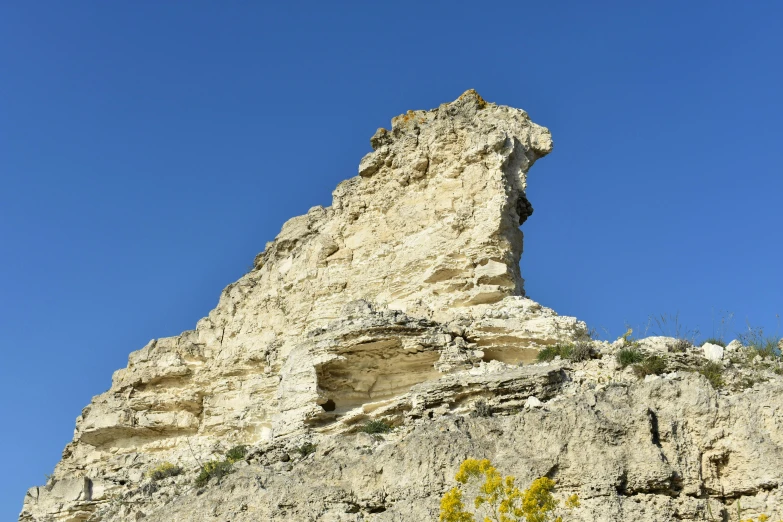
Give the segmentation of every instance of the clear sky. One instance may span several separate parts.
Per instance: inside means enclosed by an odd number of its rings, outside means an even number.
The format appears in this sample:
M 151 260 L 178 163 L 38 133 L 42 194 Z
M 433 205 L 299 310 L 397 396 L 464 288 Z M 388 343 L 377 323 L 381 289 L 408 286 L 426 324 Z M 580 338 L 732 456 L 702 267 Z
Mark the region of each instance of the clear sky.
M 735 314 L 727 337 L 751 324 L 774 334 L 783 308 L 783 101 L 783 4 L 779 2 L 424 2 L 5 2 L 0 5 L 0 404 L 3 471 L 0 475 L 0 520 L 16 520 L 26 488 L 44 482 L 73 433 L 74 420 L 91 397 L 108 389 L 112 372 L 126 364 L 128 354 L 154 339 L 188 330 L 215 305 L 222 288 L 242 275 L 285 220 L 315 205 L 329 205 L 335 184 L 355 174 L 374 131 L 408 109 L 430 109 L 474 87 L 487 100 L 526 109 L 534 121 L 552 129 L 555 150 L 531 169 L 528 194 L 536 212 L 526 223 L 522 269 L 529 296 L 563 314 L 579 316 L 605 337 L 617 337 L 628 323 L 641 331 L 651 314 L 677 314 L 683 326 L 709 337 L 724 312 Z

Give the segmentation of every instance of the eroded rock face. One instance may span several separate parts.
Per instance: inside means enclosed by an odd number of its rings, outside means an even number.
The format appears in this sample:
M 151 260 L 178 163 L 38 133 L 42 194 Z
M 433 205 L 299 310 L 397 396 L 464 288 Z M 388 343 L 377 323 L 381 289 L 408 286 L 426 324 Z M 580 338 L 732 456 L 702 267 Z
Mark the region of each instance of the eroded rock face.
M 783 481 L 779 472 L 783 462 L 783 362 L 762 361 L 749 367 L 726 365 L 727 387 L 718 389 L 696 371 L 707 361 L 700 347 L 669 353 L 679 343 L 674 339 L 658 337 L 641 341 L 639 350 L 665 359 L 666 372 L 641 379 L 630 368 L 622 369 L 614 356 L 622 343 L 592 342 L 593 358 L 582 362 L 558 361 L 518 366 L 495 360 L 412 386 L 400 412 L 389 407 L 374 416 L 395 420 L 399 427 L 392 433 L 374 436 L 354 431 L 330 434 L 313 430 L 255 445 L 245 459 L 235 464 L 233 474 L 202 487 L 192 484 L 199 465 L 191 458 L 183 474 L 158 481 L 140 479 L 140 465 L 130 464 L 126 470 L 139 473 L 121 495 L 112 500 L 87 479 L 65 478 L 47 488 L 33 488 L 28 495 L 27 507 L 59 495 L 59 518 L 102 521 L 159 520 L 178 522 L 225 520 L 239 522 L 307 520 L 365 522 L 437 520 L 440 496 L 455 484 L 454 474 L 464 458 L 488 458 L 525 485 L 541 475 L 556 479 L 560 499 L 576 492 L 582 504 L 567 520 L 588 522 L 619 521 L 733 520 L 741 504 L 744 519 L 764 513 L 780 516 L 783 505 Z M 296 450 L 308 442 L 318 445 L 312 454 Z M 420 334 L 409 322 L 401 327 L 407 336 Z
M 527 170 L 553 148 L 549 130 L 532 123 L 524 111 L 485 102 L 475 91 L 468 91 L 456 100 L 429 111 L 411 111 L 392 120 L 392 130 L 379 129 L 371 139 L 372 151 L 360 161 L 359 175 L 340 184 L 333 193 L 332 207 L 317 207 L 285 223 L 279 235 L 256 257 L 253 270 L 224 290 L 217 307 L 192 330 L 175 337 L 155 340 L 130 356 L 127 368 L 115 372 L 110 390 L 94 398 L 78 418 L 74 439 L 66 448 L 54 474 L 54 483 L 79 479 L 89 482 L 80 496 L 41 489 L 25 509 L 29 520 L 47 512 L 44 496 L 62 500 L 56 519 L 77 520 L 86 503 L 100 501 L 138 480 L 140 465 L 165 460 L 177 462 L 208 456 L 218 444 L 255 444 L 312 430 L 339 433 L 369 415 L 402 416 L 411 409 L 411 388 L 493 360 L 531 360 L 538 347 L 568 336 L 585 326 L 525 299 L 519 264 L 522 248 L 521 225 L 533 211 L 525 195 Z M 82 503 L 73 510 L 68 502 Z
M 302 458 L 289 447 L 267 448 L 222 482 L 214 481 L 199 495 L 182 480 L 164 482 L 153 495 L 134 494 L 125 506 L 105 506 L 105 520 L 125 520 L 142 510 L 148 519 L 178 522 L 229 520 L 237 522 L 308 520 L 319 521 L 437 521 L 440 496 L 456 483 L 453 476 L 464 458 L 487 458 L 525 485 L 545 474 L 557 480 L 560 498 L 577 492 L 582 506 L 567 517 L 574 522 L 711 520 L 735 520 L 739 498 L 745 518 L 762 513 L 779 515 L 783 500 L 779 470 L 783 464 L 781 406 L 776 398 L 783 390 L 780 382 L 739 395 L 718 395 L 705 379 L 697 374 L 661 378 L 647 382 L 619 381 L 609 385 L 580 386 L 563 378 L 581 366 L 549 365 L 491 371 L 473 382 L 489 383 L 484 393 L 497 393 L 499 383 L 517 382 L 520 398 L 531 393 L 544 400 L 537 408 L 497 407 L 494 417 L 476 418 L 464 414 L 470 405 L 438 410 L 432 418 L 415 419 L 388 436 L 376 437 L 361 433 L 321 438 L 315 454 Z M 286 451 L 292 455 L 292 462 L 280 464 L 279 455 Z
M 504 473 L 513 473 L 526 483 L 542 474 L 554 477 L 563 493 L 577 492 L 584 501 L 573 520 L 702 520 L 709 504 L 716 517 L 740 498 L 744 507 L 773 514 L 781 501 L 783 365 L 759 364 L 758 376 L 733 372 L 720 393 L 699 373 L 708 350 L 681 351 L 676 340 L 660 337 L 639 340 L 639 349 L 666 357 L 667 374 L 640 378 L 613 358 L 625 341 L 608 344 L 587 339 L 585 323 L 560 315 L 525 297 L 519 263 L 523 246 L 519 227 L 533 212 L 525 193 L 528 168 L 553 148 L 549 131 L 532 123 L 524 111 L 488 103 L 472 90 L 432 111 L 411 111 L 392 120 L 392 130 L 380 129 L 370 140 L 374 150 L 360 161 L 359 175 L 338 185 L 331 208 L 318 207 L 285 223 L 279 235 L 256 257 L 253 270 L 225 289 L 216 308 L 192 330 L 175 337 L 155 340 L 129 357 L 128 367 L 114 373 L 110 390 L 95 397 L 78 418 L 74 437 L 48 484 L 28 490 L 20 522 L 161 520 L 172 521 L 223 520 L 416 521 L 436 519 L 439 498 L 450 486 L 458 464 L 464 457 L 491 458 Z M 203 464 L 239 444 L 248 445 L 251 454 L 233 465 L 234 474 L 203 486 L 193 483 Z M 577 340 L 588 345 L 592 360 L 532 364 L 541 347 Z M 366 421 L 381 419 L 397 427 L 393 434 L 375 437 L 357 431 Z M 165 461 L 181 467 L 184 473 L 155 481 L 146 474 Z M 318 445 L 315 454 L 302 457 L 295 451 L 307 442 Z M 726 352 L 739 355 L 741 345 Z

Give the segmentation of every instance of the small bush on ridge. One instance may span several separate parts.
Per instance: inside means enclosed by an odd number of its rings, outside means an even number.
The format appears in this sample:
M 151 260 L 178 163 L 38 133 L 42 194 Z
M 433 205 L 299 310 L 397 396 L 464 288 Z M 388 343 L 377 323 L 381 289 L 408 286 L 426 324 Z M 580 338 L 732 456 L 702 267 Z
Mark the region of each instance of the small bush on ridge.
M 623 348 L 618 351 L 616 355 L 616 359 L 623 369 L 624 368 L 632 364 L 639 363 L 643 361 L 644 357 L 642 353 L 636 348 L 632 347 L 633 348 Z
M 723 375 L 723 367 L 720 363 L 713 361 L 707 361 L 699 370 L 700 374 L 705 376 L 713 387 L 713 388 L 718 389 L 724 385 Z
M 779 336 L 765 336 L 762 327 L 753 328 L 748 324 L 748 330 L 744 333 L 738 335 L 738 339 L 742 344 L 750 349 L 753 356 L 758 355 L 773 358 L 781 357 L 781 350 L 779 346 L 780 340 Z
M 593 357 L 593 349 L 590 343 L 586 341 L 577 341 L 574 345 L 568 358 L 573 362 L 579 362 L 588 360 Z
M 573 350 L 574 346 L 570 344 L 559 344 L 552 346 L 548 346 L 540 350 L 536 358 L 538 362 L 546 362 L 554 360 L 555 358 L 559 356 L 563 359 L 569 358 Z
M 317 447 L 316 445 L 310 442 L 307 442 L 295 449 L 296 452 L 300 454 L 301 457 L 305 457 L 315 452 Z
M 362 426 L 359 431 L 370 434 L 375 434 L 388 433 L 392 431 L 392 426 L 383 419 L 374 419 L 369 421 Z
M 634 365 L 633 370 L 636 375 L 641 378 L 645 377 L 648 375 L 659 375 L 664 372 L 666 365 L 664 359 L 658 356 L 645 357 L 641 362 Z
M 201 469 L 200 473 L 195 480 L 195 485 L 199 487 L 206 485 L 211 478 L 217 478 L 218 480 L 231 473 L 233 464 L 233 462 L 226 460 L 222 461 L 210 461 L 205 463 Z
M 637 346 L 638 344 L 637 340 L 632 335 L 634 330 L 628 326 L 626 332 L 620 337 L 623 341 L 624 346 Z
M 243 459 L 247 454 L 248 448 L 244 445 L 239 445 L 232 448 L 225 453 L 226 460 L 232 463 L 237 462 Z
M 165 462 L 147 472 L 147 476 L 154 481 L 158 481 L 170 477 L 176 476 L 182 473 L 182 468 L 169 462 Z
M 207 484 L 211 478 L 217 478 L 218 480 L 232 472 L 233 464 L 243 459 L 247 454 L 249 448 L 245 445 L 238 445 L 228 450 L 225 454 L 225 459 L 211 461 L 204 463 L 199 474 L 195 480 L 195 485 L 201 487 Z
M 491 417 L 493 413 L 492 409 L 482 398 L 474 403 L 474 408 L 470 415 L 472 417 Z
M 769 357 L 774 358 L 781 357 L 781 350 L 779 347 L 779 340 L 775 337 L 767 337 L 761 342 L 750 347 L 757 352 L 757 354 L 763 357 Z
M 652 327 L 653 334 L 668 337 L 672 337 L 678 340 L 680 344 L 674 346 L 682 349 L 676 351 L 683 351 L 688 347 L 694 344 L 696 339 L 699 335 L 699 330 L 685 327 L 679 320 L 679 312 L 672 314 L 667 314 L 651 315 L 648 319 L 648 327 Z
M 688 340 L 682 339 L 677 339 L 674 344 L 669 347 L 669 351 L 677 353 L 683 353 L 687 351 L 692 345 Z

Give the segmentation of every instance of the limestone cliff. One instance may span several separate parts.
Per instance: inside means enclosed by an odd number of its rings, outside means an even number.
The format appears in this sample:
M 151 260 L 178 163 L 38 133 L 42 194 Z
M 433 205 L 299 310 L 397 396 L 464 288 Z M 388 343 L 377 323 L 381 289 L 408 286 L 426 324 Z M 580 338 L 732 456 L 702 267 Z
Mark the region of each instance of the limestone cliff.
M 520 226 L 533 212 L 526 195 L 528 168 L 553 149 L 549 130 L 532 123 L 524 111 L 486 102 L 473 90 L 431 111 L 411 111 L 392 120 L 392 130 L 378 129 L 355 177 L 337 186 L 331 207 L 317 207 L 285 223 L 279 235 L 258 255 L 250 272 L 224 290 L 216 308 L 192 330 L 175 337 L 155 340 L 129 357 L 128 367 L 114 373 L 110 390 L 95 397 L 78 418 L 74 436 L 48 484 L 28 491 L 20 521 L 221 520 L 435 520 L 438 502 L 460 460 L 468 456 L 499 458 L 521 477 L 554 476 L 564 490 L 578 491 L 585 502 L 573 516 L 578 520 L 656 520 L 699 519 L 710 496 L 719 497 L 716 513 L 741 496 L 756 499 L 760 509 L 777 510 L 783 465 L 779 376 L 770 371 L 763 389 L 720 396 L 702 376 L 681 371 L 701 364 L 698 355 L 672 357 L 667 378 L 642 383 L 610 359 L 617 347 L 588 340 L 585 324 L 525 299 L 519 265 L 522 249 Z M 251 449 L 229 477 L 200 486 L 192 482 L 204 462 L 240 443 Z M 594 358 L 578 363 L 531 364 L 540 348 L 576 339 L 588 347 Z M 397 427 L 394 433 L 374 438 L 356 431 L 368 419 L 382 419 Z M 146 472 L 163 461 L 183 467 L 184 474 L 154 482 Z M 469 418 L 478 398 L 488 402 L 496 417 Z M 318 444 L 315 454 L 291 460 L 292 450 L 305 442 Z

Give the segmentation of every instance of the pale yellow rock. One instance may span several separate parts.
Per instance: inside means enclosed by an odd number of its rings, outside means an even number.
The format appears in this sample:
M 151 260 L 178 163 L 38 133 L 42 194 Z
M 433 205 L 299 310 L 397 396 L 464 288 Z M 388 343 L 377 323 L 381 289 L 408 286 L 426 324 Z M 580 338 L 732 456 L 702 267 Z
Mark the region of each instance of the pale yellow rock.
M 224 290 L 215 309 L 190 332 L 153 341 L 129 356 L 128 366 L 114 373 L 110 390 L 93 398 L 77 420 L 75 433 L 47 486 L 32 488 L 26 497 L 20 521 L 230 520 L 419 521 L 437 517 L 437 504 L 462 457 L 495 457 L 525 480 L 555 470 L 565 491 L 579 491 L 586 503 L 577 520 L 640 520 L 700 519 L 703 494 L 751 497 L 766 510 L 780 499 L 781 440 L 780 377 L 765 369 L 771 387 L 733 396 L 719 396 L 702 376 L 678 374 L 702 355 L 686 354 L 670 362 L 672 372 L 644 383 L 618 366 L 612 353 L 620 344 L 591 343 L 601 360 L 532 364 L 540 348 L 584 338 L 587 325 L 526 299 L 519 267 L 523 238 L 519 227 L 533 212 L 525 194 L 528 168 L 553 149 L 549 130 L 532 123 L 524 111 L 486 102 L 473 90 L 431 111 L 411 111 L 392 120 L 392 130 L 379 129 L 371 139 L 373 150 L 360 160 L 358 175 L 337 185 L 330 208 L 316 207 L 286 222 L 277 237 L 256 257 L 252 271 Z M 237 444 L 249 445 L 253 454 L 222 485 L 212 481 L 204 492 L 191 484 L 201 465 Z M 355 431 L 367 419 L 384 419 L 400 428 L 382 441 Z M 146 472 L 165 461 L 182 466 L 185 474 L 154 483 Z M 672 339 L 653 338 L 639 342 L 643 350 L 665 354 Z M 469 420 L 480 398 L 501 418 Z M 318 443 L 317 455 L 299 459 L 293 449 L 306 440 Z M 745 382 L 738 373 L 729 384 Z

